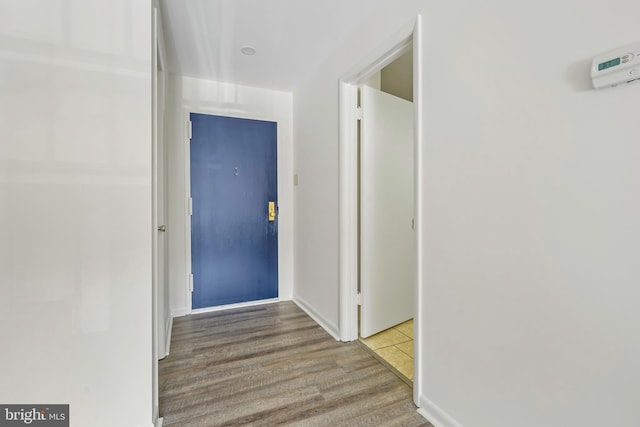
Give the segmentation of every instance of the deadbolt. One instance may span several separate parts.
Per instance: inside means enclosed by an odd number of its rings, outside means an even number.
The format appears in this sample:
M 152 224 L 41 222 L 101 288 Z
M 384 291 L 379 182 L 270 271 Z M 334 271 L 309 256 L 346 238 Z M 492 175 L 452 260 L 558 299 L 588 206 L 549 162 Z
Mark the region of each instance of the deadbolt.
M 268 220 L 271 221 L 275 221 L 276 215 L 276 211 L 275 202 L 273 201 L 269 201 L 268 204 Z

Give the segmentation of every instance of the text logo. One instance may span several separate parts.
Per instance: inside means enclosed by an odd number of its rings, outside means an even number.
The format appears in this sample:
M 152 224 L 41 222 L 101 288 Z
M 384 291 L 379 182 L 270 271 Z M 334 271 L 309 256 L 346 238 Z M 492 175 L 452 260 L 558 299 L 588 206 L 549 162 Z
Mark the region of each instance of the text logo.
M 35 427 L 69 427 L 69 405 L 40 405 L 27 404 L 23 405 L 0 405 L 0 427 L 32 426 Z

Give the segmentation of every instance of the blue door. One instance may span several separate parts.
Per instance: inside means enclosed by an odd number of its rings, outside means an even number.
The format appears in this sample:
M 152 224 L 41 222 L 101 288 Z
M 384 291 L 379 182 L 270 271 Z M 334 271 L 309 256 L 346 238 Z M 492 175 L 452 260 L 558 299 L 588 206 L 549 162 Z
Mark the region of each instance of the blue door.
M 190 171 L 192 204 L 191 237 L 192 270 L 194 282 L 192 298 L 193 309 L 272 298 L 278 296 L 278 248 L 277 217 L 275 213 L 269 214 L 269 204 L 277 211 L 277 123 L 271 122 L 191 113 L 192 133 L 190 152 Z

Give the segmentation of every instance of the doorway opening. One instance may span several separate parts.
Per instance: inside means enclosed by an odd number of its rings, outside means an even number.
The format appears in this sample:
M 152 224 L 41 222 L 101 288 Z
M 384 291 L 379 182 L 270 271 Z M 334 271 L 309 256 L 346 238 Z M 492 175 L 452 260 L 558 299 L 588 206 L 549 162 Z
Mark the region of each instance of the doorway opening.
M 422 211 L 421 188 L 421 151 L 420 143 L 422 135 L 421 106 L 421 65 L 420 17 L 418 16 L 382 46 L 354 67 L 352 72 L 340 81 L 340 293 L 340 338 L 344 341 L 352 341 L 375 334 L 380 326 L 396 339 L 369 337 L 373 353 L 405 355 L 404 362 L 413 372 L 396 369 L 409 380 L 413 378 L 414 401 L 419 407 L 421 360 L 421 342 L 420 337 L 422 265 L 421 258 L 420 220 Z M 392 171 L 385 171 L 386 177 L 393 176 L 393 168 L 409 182 L 409 211 L 395 212 L 395 203 L 368 205 L 370 196 L 366 186 L 385 187 L 388 183 L 384 175 L 368 172 L 367 133 L 367 98 L 371 93 L 408 103 L 407 97 L 413 101 L 409 108 L 411 134 L 409 138 L 408 151 L 402 167 L 390 160 Z M 396 286 L 400 281 L 408 287 L 408 298 L 390 303 L 405 307 L 405 314 L 386 316 L 390 312 L 398 311 L 371 305 L 368 277 L 379 277 L 376 268 L 386 255 L 401 263 L 400 270 L 411 273 L 398 278 L 395 272 L 381 280 L 383 286 Z M 383 70 L 389 71 L 410 61 L 412 73 L 405 81 L 401 99 L 374 87 L 382 83 Z M 390 218 L 403 224 L 403 231 L 392 231 L 385 238 L 397 239 L 399 233 L 403 233 L 401 257 L 394 246 L 387 252 L 378 238 L 366 238 L 371 229 L 388 229 L 386 221 Z M 365 217 L 370 210 L 383 209 L 389 211 L 370 224 Z M 374 167 L 385 166 L 386 155 L 383 142 L 381 151 L 375 154 Z M 393 193 L 393 186 L 388 186 L 387 191 Z M 364 101 L 364 108 L 360 109 L 360 100 Z M 393 84 L 399 83 L 401 79 L 395 78 Z M 362 131 L 362 146 L 358 145 Z M 397 89 L 386 89 L 397 93 Z M 389 299 L 383 296 L 383 303 Z M 387 114 L 383 110 L 381 118 Z
M 413 52 L 411 43 L 392 61 L 358 87 L 359 118 L 358 123 L 358 176 L 359 294 L 359 340 L 371 354 L 386 365 L 410 385 L 413 381 L 413 319 L 414 315 L 413 296 L 415 268 L 414 226 L 413 125 Z

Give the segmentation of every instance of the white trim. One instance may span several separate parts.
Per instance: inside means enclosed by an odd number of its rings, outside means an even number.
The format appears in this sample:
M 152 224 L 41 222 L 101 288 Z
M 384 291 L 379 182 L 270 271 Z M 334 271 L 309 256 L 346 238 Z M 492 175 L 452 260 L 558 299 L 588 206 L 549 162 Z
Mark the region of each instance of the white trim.
M 408 51 L 409 46 L 415 35 L 415 29 L 419 18 L 417 17 L 409 21 L 383 44 L 369 54 L 353 66 L 351 70 L 344 75 L 340 80 L 347 83 L 358 84 L 363 83 L 382 68 L 392 62 L 404 53 Z
M 353 141 L 357 141 L 357 86 L 340 81 L 340 124 L 339 166 L 340 188 L 340 263 L 339 267 L 340 287 L 340 312 L 339 321 L 340 339 L 346 342 L 358 339 L 358 294 L 357 290 L 358 276 L 357 264 L 358 260 L 358 217 L 357 198 L 353 190 L 357 188 L 358 176 L 357 163 L 358 159 L 357 146 Z
M 340 336 L 338 328 L 333 323 L 329 321 L 314 309 L 307 302 L 300 298 L 294 295 L 293 302 L 299 307 L 317 323 L 328 333 L 332 336 L 335 340 L 340 341 Z
M 190 313 L 190 309 L 185 308 L 187 307 L 183 307 L 171 311 L 171 317 L 173 318 L 177 317 L 181 317 L 189 314 Z
M 266 299 L 239 303 L 223 305 L 192 310 L 191 314 L 199 314 L 213 312 L 222 311 L 231 309 L 247 307 L 259 305 L 270 304 L 275 303 L 281 300 L 278 298 L 273 298 L 269 299 Z
M 164 359 L 166 357 L 170 354 L 171 340 L 172 331 L 173 323 L 173 316 L 170 316 L 166 323 L 165 334 L 166 339 L 165 340 L 166 345 L 165 348 L 165 354 L 160 357 L 160 354 L 159 357 L 160 359 Z
M 425 150 L 423 149 L 424 133 L 423 112 L 424 100 L 422 96 L 423 90 L 423 75 L 424 65 L 423 61 L 422 24 L 422 15 L 417 15 L 413 33 L 413 82 L 414 118 L 414 217 L 416 260 L 415 270 L 416 282 L 416 299 L 414 315 L 414 388 L 413 392 L 414 402 L 418 407 L 423 390 L 423 384 L 422 380 L 424 373 L 423 359 L 422 355 L 426 354 L 424 343 L 422 339 L 422 330 L 425 308 L 422 303 L 426 284 L 425 267 L 422 261 L 424 259 L 423 232 L 422 220 L 424 211 L 424 200 L 422 196 L 424 170 L 422 165 L 426 164 L 424 157 Z
M 152 420 L 159 416 L 159 385 L 158 352 L 159 325 L 158 314 L 158 292 L 159 288 L 158 277 L 158 239 L 157 235 L 158 219 L 158 130 L 159 126 L 158 119 L 158 74 L 157 70 L 159 45 L 158 40 L 159 10 L 155 3 L 152 7 L 152 66 L 151 75 L 152 127 L 151 132 L 152 136 L 151 183 L 151 231 L 151 251 L 152 307 L 152 323 L 151 340 L 152 350 L 151 354 L 152 362 L 152 378 L 151 382 L 152 394 Z
M 185 310 L 185 314 L 191 313 L 192 309 L 192 293 L 190 287 L 190 277 L 192 272 L 191 243 L 191 220 L 190 203 L 191 195 L 190 191 L 191 187 L 190 182 L 190 136 L 188 130 L 190 119 L 190 115 L 191 111 L 187 108 L 183 108 L 183 116 L 182 125 L 184 128 L 184 149 L 185 175 L 184 179 L 185 185 L 186 209 L 184 213 L 185 237 L 185 249 L 186 271 L 184 287 L 186 305 Z
M 161 417 L 157 419 L 155 423 L 154 427 L 162 427 L 163 425 L 163 417 Z
M 460 423 L 426 397 L 422 396 L 420 400 L 420 408 L 418 408 L 417 412 L 431 423 L 435 427 L 464 427 Z
M 408 45 L 412 45 L 414 60 L 413 83 L 414 101 L 414 179 L 416 270 L 416 280 L 414 286 L 416 297 L 414 321 L 414 403 L 419 406 L 421 391 L 423 342 L 420 338 L 423 307 L 421 303 L 424 283 L 422 233 L 421 221 L 423 210 L 422 190 L 423 164 L 422 160 L 423 152 L 421 145 L 423 138 L 423 102 L 422 98 L 423 46 L 420 41 L 422 20 L 420 14 L 404 26 L 382 46 L 368 55 L 340 80 L 340 277 L 340 326 L 339 335 L 344 341 L 357 340 L 358 321 L 356 300 L 357 292 L 357 215 L 352 204 L 357 200 L 357 139 L 352 127 L 356 118 L 354 95 L 357 85 L 408 50 Z

